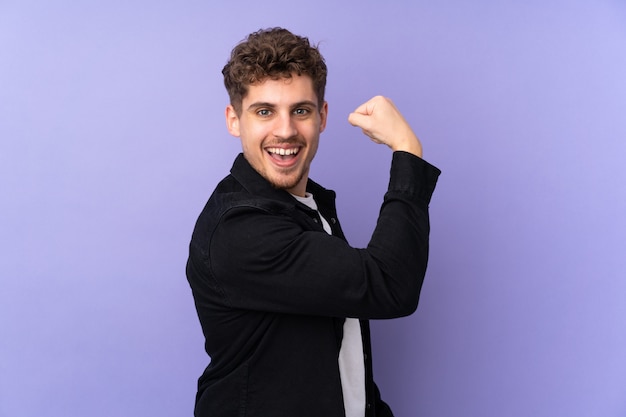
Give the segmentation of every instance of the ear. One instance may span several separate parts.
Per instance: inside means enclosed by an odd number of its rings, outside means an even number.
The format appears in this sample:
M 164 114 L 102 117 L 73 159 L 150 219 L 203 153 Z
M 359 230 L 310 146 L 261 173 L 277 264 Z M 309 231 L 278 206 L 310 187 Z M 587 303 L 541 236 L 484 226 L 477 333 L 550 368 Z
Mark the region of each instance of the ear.
M 228 131 L 232 136 L 238 137 L 240 136 L 239 117 L 237 113 L 232 105 L 227 105 L 225 112 L 226 123 Z
M 328 103 L 325 101 L 322 106 L 320 110 L 320 133 L 323 132 L 326 126 L 328 113 Z

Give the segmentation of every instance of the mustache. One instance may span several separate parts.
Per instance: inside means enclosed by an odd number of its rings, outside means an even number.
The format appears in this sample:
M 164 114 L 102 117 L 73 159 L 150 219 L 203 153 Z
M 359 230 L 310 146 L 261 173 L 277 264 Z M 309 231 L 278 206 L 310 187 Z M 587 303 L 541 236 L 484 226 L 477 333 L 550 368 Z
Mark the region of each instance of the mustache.
M 265 144 L 265 147 L 271 147 L 275 146 L 277 147 L 287 145 L 295 145 L 303 147 L 306 145 L 306 141 L 302 138 L 298 136 L 287 138 L 277 138 L 273 139 Z

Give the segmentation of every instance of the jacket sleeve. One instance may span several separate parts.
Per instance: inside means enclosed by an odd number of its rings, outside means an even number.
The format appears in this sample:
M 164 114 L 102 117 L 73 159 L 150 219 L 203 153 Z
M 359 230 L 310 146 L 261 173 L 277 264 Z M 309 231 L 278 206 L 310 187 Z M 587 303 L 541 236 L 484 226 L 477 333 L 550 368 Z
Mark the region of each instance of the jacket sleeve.
M 227 211 L 222 217 L 210 240 L 208 268 L 225 304 L 232 308 L 273 312 L 363 318 L 391 318 L 410 314 L 416 309 L 427 264 L 429 227 L 428 205 L 440 171 L 421 159 L 407 153 L 395 152 L 393 157 L 389 187 L 383 202 L 376 227 L 368 246 L 363 249 L 352 248 L 342 239 L 317 231 L 306 230 L 293 215 L 270 212 L 257 206 L 238 206 Z

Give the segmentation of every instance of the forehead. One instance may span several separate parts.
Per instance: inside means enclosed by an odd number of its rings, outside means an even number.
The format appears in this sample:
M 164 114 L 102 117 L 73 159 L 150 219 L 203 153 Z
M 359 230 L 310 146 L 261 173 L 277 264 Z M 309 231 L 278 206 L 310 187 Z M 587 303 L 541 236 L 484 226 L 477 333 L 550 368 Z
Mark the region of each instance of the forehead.
M 243 107 L 245 108 L 254 103 L 265 103 L 277 105 L 295 103 L 305 101 L 317 102 L 317 96 L 314 90 L 311 77 L 307 75 L 294 75 L 289 78 L 282 77 L 277 79 L 267 78 L 257 83 L 249 85 L 247 94 L 243 99 Z

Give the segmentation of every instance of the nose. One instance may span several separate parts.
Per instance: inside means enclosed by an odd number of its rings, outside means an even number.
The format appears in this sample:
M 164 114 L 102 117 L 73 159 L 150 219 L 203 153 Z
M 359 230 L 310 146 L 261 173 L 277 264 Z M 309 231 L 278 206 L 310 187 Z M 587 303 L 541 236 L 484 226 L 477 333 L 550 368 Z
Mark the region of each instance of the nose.
M 287 114 L 282 114 L 275 119 L 275 124 L 274 128 L 273 133 L 276 138 L 283 139 L 288 139 L 292 137 L 297 135 L 297 130 L 295 122 L 289 113 Z

